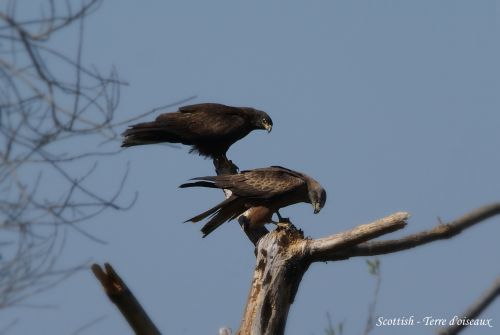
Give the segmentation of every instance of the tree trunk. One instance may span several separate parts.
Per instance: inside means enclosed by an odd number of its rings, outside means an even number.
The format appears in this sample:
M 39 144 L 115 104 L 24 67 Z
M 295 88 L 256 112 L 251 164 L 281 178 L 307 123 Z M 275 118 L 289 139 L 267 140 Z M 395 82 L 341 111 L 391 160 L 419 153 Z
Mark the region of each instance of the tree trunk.
M 279 228 L 259 239 L 256 249 L 256 266 L 243 318 L 237 335 L 259 334 L 266 335 L 277 335 L 284 334 L 288 312 L 298 289 L 300 282 L 310 263 L 306 258 L 306 242 L 301 231 L 297 231 L 293 228 Z

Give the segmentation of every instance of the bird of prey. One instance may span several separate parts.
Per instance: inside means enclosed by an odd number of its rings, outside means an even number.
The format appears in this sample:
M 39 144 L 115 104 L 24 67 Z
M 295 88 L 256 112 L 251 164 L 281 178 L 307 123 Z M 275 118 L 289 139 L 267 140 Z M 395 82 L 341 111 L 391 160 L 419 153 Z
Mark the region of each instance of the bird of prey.
M 191 146 L 190 152 L 196 152 L 203 156 L 212 158 L 213 160 L 220 159 L 227 161 L 226 153 L 231 145 L 256 129 L 264 129 L 270 132 L 273 125 L 271 118 L 265 112 L 249 107 L 235 107 L 213 103 L 202 103 L 180 107 L 178 111 L 159 115 L 154 121 L 136 124 L 129 127 L 122 135 L 124 137 L 122 147 L 166 142 L 171 143 L 180 143 Z
M 193 178 L 191 182 L 180 185 L 181 188 L 190 187 L 203 187 L 225 189 L 232 191 L 231 196 L 212 208 L 186 221 L 198 222 L 208 217 L 211 219 L 201 228 L 205 237 L 222 224 L 235 218 L 250 208 L 256 208 L 258 212 L 257 218 L 253 224 L 262 224 L 270 222 L 272 214 L 276 212 L 279 216 L 278 210 L 283 207 L 302 202 L 312 204 L 315 214 L 319 212 L 326 202 L 326 192 L 318 182 L 305 174 L 278 166 L 244 171 L 238 174 L 233 174 Z

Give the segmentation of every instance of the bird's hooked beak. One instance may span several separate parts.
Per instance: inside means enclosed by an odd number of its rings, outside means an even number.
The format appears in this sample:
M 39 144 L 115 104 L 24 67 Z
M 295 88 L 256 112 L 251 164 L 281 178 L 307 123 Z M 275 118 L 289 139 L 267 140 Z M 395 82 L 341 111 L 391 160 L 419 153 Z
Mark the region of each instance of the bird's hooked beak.
M 264 126 L 268 133 L 270 133 L 272 130 L 272 124 L 266 123 Z
M 315 214 L 319 213 L 321 209 L 320 204 L 319 202 L 315 203 L 313 205 L 314 210 L 314 214 Z

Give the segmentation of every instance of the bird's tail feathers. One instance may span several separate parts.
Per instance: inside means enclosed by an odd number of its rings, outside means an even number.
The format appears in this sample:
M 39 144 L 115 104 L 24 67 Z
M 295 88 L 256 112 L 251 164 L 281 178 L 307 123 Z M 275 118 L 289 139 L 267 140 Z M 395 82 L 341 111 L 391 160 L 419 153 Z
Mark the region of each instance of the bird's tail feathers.
M 180 188 L 197 187 L 218 188 L 217 187 L 213 182 L 203 181 L 198 181 L 200 182 L 186 183 L 182 184 L 178 187 Z
M 135 125 L 131 127 L 121 134 L 124 138 L 121 147 L 128 147 L 138 145 L 151 144 L 164 142 L 177 143 L 181 142 L 183 140 L 175 132 L 168 128 L 155 122 L 147 122 Z
M 233 198 L 228 198 L 212 208 L 196 216 L 185 221 L 183 222 L 191 222 L 195 223 L 200 221 L 207 217 L 212 216 L 214 216 L 221 208 L 229 203 L 235 199 Z
M 212 208 L 192 218 L 185 221 L 186 222 L 198 222 L 208 217 L 211 219 L 203 226 L 201 230 L 205 237 L 221 225 L 226 222 L 231 220 L 235 218 L 243 212 L 244 212 L 245 208 L 244 204 L 238 199 L 234 197 L 230 197 Z
M 203 226 L 201 230 L 203 234 L 203 238 L 207 236 L 217 228 L 224 223 L 233 219 L 234 219 L 244 212 L 245 209 L 236 198 L 235 200 L 230 202 L 224 206 L 219 208 L 219 210 L 213 213 L 211 219 Z
M 198 177 L 190 179 L 191 180 L 197 180 L 199 181 L 185 183 L 180 185 L 179 188 L 197 187 L 218 188 L 215 184 L 215 177 L 211 176 L 206 176 L 204 177 Z

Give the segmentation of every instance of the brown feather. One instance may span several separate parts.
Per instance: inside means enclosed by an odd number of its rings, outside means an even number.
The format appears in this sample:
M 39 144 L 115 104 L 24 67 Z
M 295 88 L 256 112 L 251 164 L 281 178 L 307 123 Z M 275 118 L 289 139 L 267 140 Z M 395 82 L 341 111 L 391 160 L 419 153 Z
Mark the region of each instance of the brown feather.
M 244 203 L 239 198 L 234 198 L 233 200 L 219 207 L 219 209 L 207 223 L 202 227 L 203 237 L 205 237 L 217 228 L 224 223 L 233 219 L 237 217 L 246 210 Z
M 122 147 L 166 142 L 171 143 L 180 143 L 191 146 L 190 152 L 197 152 L 203 156 L 214 158 L 224 158 L 229 147 L 234 143 L 256 129 L 263 129 L 272 124 L 271 118 L 264 112 L 249 107 L 235 107 L 211 103 L 206 103 L 180 107 L 178 111 L 159 115 L 154 121 L 132 125 L 122 134 L 124 138 L 122 143 Z
M 226 199 L 220 203 L 208 210 L 196 216 L 185 221 L 183 222 L 191 222 L 195 223 L 200 221 L 207 217 L 214 216 L 225 206 L 226 206 L 236 199 L 233 197 L 229 197 L 231 198 Z
M 270 221 L 273 213 L 281 208 L 300 202 L 312 203 L 315 211 L 319 212 L 326 200 L 326 193 L 319 183 L 310 177 L 302 173 L 280 167 L 270 167 L 245 171 L 237 174 L 193 178 L 196 182 L 184 184 L 180 187 L 194 187 L 194 186 L 226 189 L 232 192 L 231 197 L 213 208 L 195 217 L 198 221 L 212 215 L 212 219 L 201 229 L 205 236 L 222 224 L 237 217 L 250 207 L 263 207 L 254 213 L 253 221 L 257 224 L 263 224 Z

